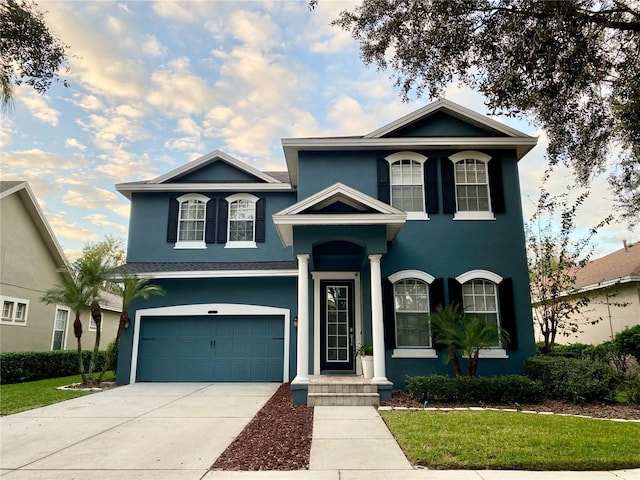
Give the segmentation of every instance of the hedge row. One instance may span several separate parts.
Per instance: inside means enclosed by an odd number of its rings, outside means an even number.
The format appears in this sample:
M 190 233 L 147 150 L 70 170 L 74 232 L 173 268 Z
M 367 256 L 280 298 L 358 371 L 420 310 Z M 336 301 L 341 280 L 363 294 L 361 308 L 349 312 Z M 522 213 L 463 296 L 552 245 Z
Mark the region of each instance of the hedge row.
M 599 400 L 611 400 L 616 391 L 622 384 L 624 380 L 623 375 L 607 363 L 583 359 L 559 357 L 536 356 L 528 359 L 525 363 L 525 373 L 529 378 L 542 382 L 549 398 L 567 400 L 575 402 L 583 401 L 588 402 Z
M 74 375 L 79 373 L 78 366 L 77 351 L 65 351 L 31 352 L 12 352 L 0 354 L 0 384 L 7 384 Z M 95 371 L 100 372 L 106 358 L 105 351 L 100 351 L 97 356 Z M 92 351 L 82 351 L 86 371 L 90 361 Z
M 544 388 L 542 383 L 523 376 L 515 375 L 509 375 L 497 377 L 450 377 L 442 375 L 421 376 L 407 377 L 406 382 L 408 392 L 416 399 L 421 402 L 428 401 L 436 401 L 448 403 L 465 402 L 508 403 L 522 402 L 531 403 L 541 403 L 545 398 Z

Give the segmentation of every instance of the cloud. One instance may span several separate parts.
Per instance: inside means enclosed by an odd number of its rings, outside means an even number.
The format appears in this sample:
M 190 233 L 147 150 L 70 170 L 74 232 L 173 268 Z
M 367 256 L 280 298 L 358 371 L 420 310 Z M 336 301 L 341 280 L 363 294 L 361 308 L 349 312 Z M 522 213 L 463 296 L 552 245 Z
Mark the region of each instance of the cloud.
M 56 235 L 56 237 L 60 237 L 85 243 L 90 240 L 95 240 L 99 238 L 98 234 L 84 227 L 72 222 L 68 222 L 64 213 L 47 212 L 46 215 L 48 221 Z
M 188 3 L 175 1 L 164 0 L 153 3 L 153 10 L 159 17 L 170 19 L 174 21 L 192 23 L 208 17 L 212 10 L 216 8 L 220 2 L 197 1 Z
M 39 94 L 29 86 L 24 86 L 16 88 L 16 96 L 21 103 L 23 103 L 33 116 L 39 120 L 53 126 L 57 126 L 61 112 L 53 108 L 48 104 L 49 100 L 48 98 Z
M 69 138 L 65 140 L 65 146 L 68 148 L 74 148 L 78 149 L 82 151 L 86 150 L 87 147 L 79 142 L 78 141 L 77 139 L 73 138 Z
M 13 122 L 5 115 L 0 115 L 0 148 L 3 148 L 12 143 L 12 138 L 14 131 Z
M 120 204 L 110 205 L 109 208 L 111 211 L 120 216 L 128 219 L 130 215 L 130 203 L 126 203 L 124 204 Z
M 93 225 L 100 227 L 108 227 L 116 230 L 121 233 L 126 234 L 127 230 L 127 225 L 120 223 L 112 221 L 109 217 L 103 214 L 97 213 L 95 213 L 82 217 Z
M 164 49 L 163 48 L 160 43 L 154 35 L 146 35 L 146 40 L 142 44 L 142 51 L 146 54 L 152 56 L 158 56 L 162 55 Z
M 94 111 L 96 110 L 100 110 L 104 108 L 103 102 L 99 98 L 94 95 L 83 95 L 76 93 L 73 94 L 74 99 L 73 103 L 78 106 L 86 110 Z
M 76 186 L 74 190 L 67 190 L 63 196 L 63 203 L 70 206 L 79 207 L 90 209 L 94 209 L 103 208 L 108 203 L 117 200 L 117 195 L 110 191 L 98 187 L 84 186 Z

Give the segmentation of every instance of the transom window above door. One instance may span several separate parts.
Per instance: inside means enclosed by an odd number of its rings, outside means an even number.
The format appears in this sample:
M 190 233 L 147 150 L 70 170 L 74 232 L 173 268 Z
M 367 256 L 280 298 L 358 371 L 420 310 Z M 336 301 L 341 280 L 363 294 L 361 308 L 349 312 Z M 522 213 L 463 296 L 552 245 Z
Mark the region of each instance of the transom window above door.
M 389 176 L 391 205 L 403 211 L 407 212 L 407 219 L 427 219 L 425 204 L 424 165 L 428 158 L 415 152 L 398 152 L 385 157 L 389 165 L 390 172 Z

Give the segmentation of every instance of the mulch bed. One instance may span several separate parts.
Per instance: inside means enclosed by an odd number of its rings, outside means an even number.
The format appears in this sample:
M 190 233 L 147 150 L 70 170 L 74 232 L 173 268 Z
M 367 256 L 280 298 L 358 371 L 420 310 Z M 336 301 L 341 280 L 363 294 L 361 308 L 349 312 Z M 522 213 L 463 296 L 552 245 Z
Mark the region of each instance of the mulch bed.
M 283 384 L 244 429 L 212 465 L 211 470 L 257 471 L 262 470 L 295 470 L 308 469 L 313 427 L 313 408 L 305 405 L 293 405 L 290 384 Z
M 612 419 L 640 420 L 640 405 L 616 404 L 606 404 L 597 402 L 581 405 L 563 401 L 553 400 L 548 400 L 539 404 L 531 404 L 523 403 L 520 408 L 524 410 L 540 412 L 551 412 L 559 414 L 581 415 L 595 418 Z M 406 391 L 393 391 L 392 398 L 390 401 L 381 402 L 382 406 L 417 408 L 423 408 L 423 404 L 415 400 Z M 471 407 L 477 407 L 511 409 L 516 407 L 512 404 L 489 404 L 467 403 L 456 404 L 448 403 L 429 402 L 428 407 L 440 408 Z

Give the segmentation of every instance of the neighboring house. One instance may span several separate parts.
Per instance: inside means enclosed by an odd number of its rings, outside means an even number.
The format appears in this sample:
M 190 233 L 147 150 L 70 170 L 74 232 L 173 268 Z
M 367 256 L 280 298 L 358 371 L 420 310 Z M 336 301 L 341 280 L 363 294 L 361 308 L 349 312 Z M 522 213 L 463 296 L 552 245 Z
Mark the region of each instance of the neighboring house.
M 571 320 L 579 325 L 578 330 L 569 336 L 557 335 L 556 343 L 574 343 L 597 344 L 610 340 L 622 330 L 640 324 L 640 243 L 628 243 L 624 240 L 623 248 L 600 258 L 591 261 L 576 272 L 576 281 L 574 286 L 578 293 L 589 297 L 589 304 L 578 313 L 572 314 Z M 535 334 L 541 339 L 538 327 Z
M 40 300 L 46 291 L 63 282 L 63 275 L 68 274 L 68 262 L 28 183 L 23 181 L 0 181 L 0 303 L 2 310 L 0 322 L 0 352 L 64 350 L 77 348 L 73 330 L 74 313 L 65 305 L 46 305 Z M 103 349 L 115 337 L 122 302 L 119 297 L 107 294 L 103 303 L 103 330 L 100 343 Z M 84 348 L 92 348 L 95 340 L 95 328 L 88 310 L 82 316 L 84 331 L 82 339 Z
M 446 352 L 434 344 L 428 316 L 439 305 L 455 302 L 510 331 L 511 343 L 484 350 L 479 372 L 483 375 L 522 373 L 524 360 L 535 353 L 517 162 L 536 145 L 536 139 L 449 101 L 439 100 L 364 136 L 282 139 L 287 172 L 262 172 L 218 150 L 152 180 L 119 184 L 115 188 L 132 201 L 126 269 L 149 278 L 166 289 L 167 295 L 131 306 L 131 324 L 120 344 L 118 382 L 161 381 L 291 381 L 296 403 L 305 402 L 309 375 L 361 373 L 354 351 L 362 343 L 374 344 L 374 379 L 382 398 L 389 396 L 391 387 L 403 388 L 406 375 L 452 372 L 444 360 Z

